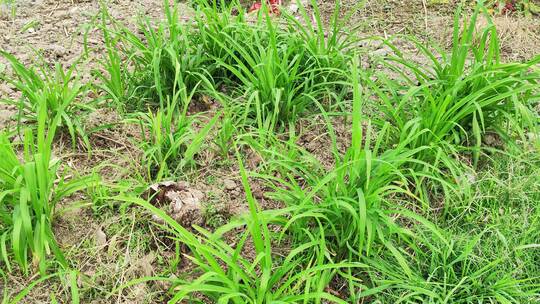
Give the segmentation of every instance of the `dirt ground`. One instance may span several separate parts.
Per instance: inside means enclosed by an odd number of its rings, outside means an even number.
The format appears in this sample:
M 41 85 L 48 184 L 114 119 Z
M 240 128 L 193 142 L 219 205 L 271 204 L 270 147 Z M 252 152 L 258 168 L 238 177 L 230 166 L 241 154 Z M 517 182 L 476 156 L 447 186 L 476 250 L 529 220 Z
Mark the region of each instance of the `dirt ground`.
M 13 54 L 24 63 L 38 62 L 42 59 L 48 63 L 60 62 L 68 67 L 79 59 L 91 63 L 78 65 L 87 69 L 81 73 L 89 78 L 89 73 L 95 58 L 86 58 L 84 44 L 86 36 L 88 48 L 95 54 L 102 50 L 103 45 L 97 29 L 92 28 L 92 24 L 99 12 L 100 6 L 99 1 L 91 0 L 16 0 L 16 5 L 0 4 L 0 49 Z M 353 15 L 350 23 L 359 27 L 359 35 L 367 36 L 374 35 L 386 37 L 398 34 L 414 34 L 447 47 L 451 42 L 452 14 L 456 6 L 452 1 L 448 4 L 426 5 L 430 1 L 392 0 L 370 0 Z M 511 60 L 524 60 L 540 52 L 540 18 L 527 18 L 512 16 L 495 16 L 494 20 L 500 35 L 504 58 Z M 158 21 L 162 17 L 162 0 L 144 0 L 136 1 L 118 0 L 108 2 L 109 11 L 113 18 L 121 22 L 134 25 L 138 16 L 145 16 Z M 323 16 L 331 16 L 334 9 L 334 1 L 318 1 Z M 5 125 L 13 114 L 13 110 L 0 105 L 0 126 Z M 8 85 L 0 82 L 0 98 L 15 94 Z M 357 1 L 345 0 L 342 6 L 342 14 L 356 8 Z M 4 57 L 0 59 L 0 64 L 6 64 Z
M 151 289 L 143 285 L 136 285 L 128 291 L 109 294 L 111 289 L 141 275 L 152 275 L 163 264 L 161 260 L 172 252 L 161 251 L 151 242 L 162 242 L 158 236 L 160 232 L 148 225 L 140 228 L 138 219 L 143 216 L 140 212 L 132 211 L 122 215 L 128 221 L 119 221 L 120 215 L 95 216 L 90 208 L 77 208 L 61 215 L 56 222 L 59 243 L 80 270 L 79 284 L 95 291 L 89 292 L 92 303 L 159 303 L 164 300 L 160 295 L 166 287 L 155 283 Z M 58 62 L 68 66 L 80 59 L 88 64 L 78 64 L 87 70 L 80 71 L 86 81 L 91 80 L 90 70 L 103 47 L 99 31 L 91 26 L 99 12 L 99 0 L 16 0 L 15 10 L 9 4 L 0 4 L 0 49 L 12 54 L 25 63 L 44 61 L 50 64 Z M 389 36 L 396 34 L 414 34 L 426 40 L 433 40 L 445 46 L 449 45 L 451 37 L 452 13 L 456 4 L 434 5 L 424 5 L 425 1 L 417 0 L 371 0 L 353 16 L 352 24 L 360 27 L 359 35 Z M 120 128 L 99 134 L 94 139 L 98 147 L 90 160 L 84 155 L 76 155 L 69 147 L 59 146 L 54 150 L 72 166 L 82 171 L 108 161 L 117 165 L 103 169 L 112 180 L 122 175 L 122 170 L 128 170 L 132 160 L 137 157 L 136 149 L 124 137 L 130 130 Z M 496 16 L 494 20 L 500 32 L 504 58 L 508 60 L 523 60 L 540 53 L 540 18 L 529 19 L 517 16 Z M 191 187 L 226 201 L 230 206 L 223 207 L 233 213 L 242 209 L 240 184 L 236 178 L 236 168 L 225 161 L 214 163 L 215 156 L 207 154 L 208 162 L 213 164 Z M 134 25 L 138 16 L 146 16 L 157 20 L 162 18 L 162 0 L 117 0 L 108 2 L 109 11 L 116 20 Z M 27 303 L 50 303 L 50 293 L 55 292 L 58 301 L 69 293 L 63 284 L 44 285 L 35 289 L 27 298 Z M 13 124 L 16 112 L 14 107 L 0 105 L 0 129 Z M 8 277 L 8 294 L 26 288 L 31 279 L 16 275 Z M 0 82 L 0 98 L 16 97 L 17 93 L 8 84 Z M 117 114 L 99 111 L 91 115 L 98 121 L 115 120 Z M 323 15 L 330 16 L 334 8 L 333 1 L 319 1 Z M 353 8 L 357 1 L 345 0 L 343 11 Z M 85 57 L 84 41 L 86 36 L 91 57 Z M 0 73 L 7 61 L 0 57 Z M 153 241 L 149 241 L 142 233 L 151 234 Z M 306 140 L 306 145 L 313 144 L 313 140 Z

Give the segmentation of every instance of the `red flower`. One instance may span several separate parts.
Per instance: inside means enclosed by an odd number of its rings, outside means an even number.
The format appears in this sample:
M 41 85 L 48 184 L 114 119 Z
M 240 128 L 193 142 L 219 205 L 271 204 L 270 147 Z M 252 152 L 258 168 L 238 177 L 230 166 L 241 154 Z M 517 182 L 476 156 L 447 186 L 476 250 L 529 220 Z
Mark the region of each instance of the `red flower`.
M 270 13 L 273 14 L 279 15 L 280 11 L 279 10 L 282 1 L 280 0 L 267 0 L 267 6 L 270 10 Z M 248 11 L 249 13 L 257 11 L 261 9 L 262 7 L 262 3 L 260 2 L 255 2 L 250 8 Z

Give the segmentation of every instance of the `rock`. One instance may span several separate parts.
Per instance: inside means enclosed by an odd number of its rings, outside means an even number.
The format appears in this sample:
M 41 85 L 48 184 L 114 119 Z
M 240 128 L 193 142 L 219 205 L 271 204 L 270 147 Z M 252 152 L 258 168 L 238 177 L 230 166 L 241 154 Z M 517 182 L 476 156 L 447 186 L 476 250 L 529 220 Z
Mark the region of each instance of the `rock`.
M 225 179 L 223 182 L 224 188 L 227 190 L 233 190 L 237 188 L 237 186 L 236 182 L 230 179 Z
M 299 10 L 299 6 L 295 3 L 291 3 L 288 7 L 289 12 L 292 14 L 297 14 Z
M 152 198 L 153 205 L 159 206 L 170 202 L 170 199 L 166 198 L 165 196 L 168 192 L 173 191 L 186 191 L 189 187 L 189 183 L 181 181 L 179 182 L 169 181 L 159 182 L 161 183 L 152 184 L 149 188 L 146 194 L 150 198 Z
M 377 50 L 376 50 L 372 52 L 373 55 L 383 57 L 387 56 L 390 52 L 390 49 L 388 48 L 382 48 Z
M 55 58 L 61 58 L 67 56 L 70 52 L 69 50 L 64 47 L 60 45 L 54 44 L 50 44 L 52 45 L 47 46 L 45 50 L 46 52 Z

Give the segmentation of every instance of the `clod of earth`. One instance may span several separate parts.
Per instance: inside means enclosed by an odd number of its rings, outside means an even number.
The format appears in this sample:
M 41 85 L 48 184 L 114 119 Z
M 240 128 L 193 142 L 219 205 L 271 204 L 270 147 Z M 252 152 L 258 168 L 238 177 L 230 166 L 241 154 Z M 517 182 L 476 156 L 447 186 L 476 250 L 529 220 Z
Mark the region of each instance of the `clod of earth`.
M 200 225 L 204 224 L 203 208 L 201 202 L 205 197 L 204 193 L 199 190 L 191 188 L 188 182 L 182 181 L 177 182 L 169 181 L 163 182 L 151 185 L 149 191 L 149 195 L 152 199 L 152 203 L 157 206 L 166 206 L 165 210 L 169 216 L 185 227 L 190 227 L 193 225 Z
M 223 182 L 224 188 L 229 191 L 234 190 L 238 187 L 237 186 L 236 182 L 230 179 L 225 179 Z

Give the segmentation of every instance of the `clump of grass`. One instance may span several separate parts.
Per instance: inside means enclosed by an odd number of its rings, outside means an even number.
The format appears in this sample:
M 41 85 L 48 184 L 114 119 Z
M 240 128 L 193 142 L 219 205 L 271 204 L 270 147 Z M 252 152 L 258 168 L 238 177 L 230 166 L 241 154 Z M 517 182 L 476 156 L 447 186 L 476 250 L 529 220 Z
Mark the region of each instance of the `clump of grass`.
M 196 154 L 200 151 L 206 137 L 211 129 L 219 118 L 219 114 L 209 121 L 207 125 L 197 132 L 194 129 L 197 119 L 186 115 L 185 109 L 181 112 L 174 109 L 175 104 L 171 103 L 164 111 L 160 110 L 154 113 L 150 111 L 146 114 L 140 113 L 137 119 L 140 123 L 143 138 L 140 145 L 144 153 L 143 162 L 147 169 L 148 176 L 153 180 L 161 180 L 165 177 L 175 176 L 181 169 L 193 166 Z
M 77 304 L 80 303 L 79 291 L 79 287 L 77 284 L 77 271 L 73 270 L 69 271 L 59 271 L 55 273 L 40 277 L 28 283 L 28 285 L 21 290 L 14 294 L 8 294 L 8 288 L 4 289 L 2 297 L 2 303 L 19 303 L 25 299 L 32 291 L 37 285 L 45 283 L 58 278 L 65 279 L 66 283 L 64 284 L 70 289 L 71 293 L 71 303 Z M 5 286 L 9 286 L 7 281 L 0 269 L 0 274 L 2 277 Z M 53 304 L 56 300 L 55 293 L 50 291 L 50 297 L 53 301 Z
M 318 12 L 317 25 L 313 30 L 311 24 L 305 25 L 289 15 L 286 28 L 276 25 L 268 15 L 260 15 L 256 21 L 248 22 L 245 10 L 236 2 L 220 10 L 204 1 L 199 1 L 200 8 L 195 14 L 193 24 L 185 24 L 178 21 L 178 6 L 171 8 L 168 3 L 164 2 L 167 22 L 154 26 L 147 20 L 140 25 L 143 38 L 121 25 L 108 26 L 105 21 L 110 19 L 105 8 L 102 14 L 103 23 L 101 27 L 104 34 L 108 54 L 102 64 L 107 73 L 102 76 L 102 87 L 116 103 L 129 108 L 138 108 L 159 103 L 162 108 L 174 89 L 177 64 L 180 68 L 180 78 L 190 92 L 197 86 L 202 90 L 196 94 L 204 94 L 206 90 L 212 92 L 219 86 L 233 95 L 231 106 L 236 108 L 245 125 L 271 129 L 281 128 L 293 122 L 308 109 L 317 110 L 317 103 L 324 99 L 325 106 L 334 107 L 335 96 L 345 94 L 343 82 L 346 78 L 343 72 L 351 57 L 345 51 L 353 45 L 351 36 L 344 34 L 344 29 L 337 30 L 339 24 L 337 15 L 333 17 L 331 36 L 326 40 L 323 23 Z
M 221 115 L 216 113 L 213 118 L 206 122 L 204 126 L 198 131 L 194 130 L 197 123 L 203 123 L 195 116 L 191 116 L 187 114 L 189 103 L 193 96 L 195 90 L 188 95 L 186 91 L 188 89 L 180 83 L 174 90 L 172 99 L 167 98 L 166 106 L 154 112 L 150 110 L 146 113 L 136 113 L 134 121 L 140 124 L 141 130 L 141 139 L 140 146 L 143 150 L 144 156 L 142 160 L 147 169 L 147 173 L 151 180 L 155 180 L 159 181 L 166 177 L 172 177 L 179 173 L 180 170 L 193 165 L 196 154 L 200 151 L 206 137 Z M 182 104 L 181 108 L 178 103 Z
M 202 46 L 197 43 L 196 33 L 191 29 L 189 24 L 179 23 L 178 8 L 176 4 L 171 10 L 168 1 L 163 1 L 167 20 L 157 25 L 152 24 L 148 19 L 139 20 L 139 31 L 143 36 L 131 31 L 126 26 L 114 22 L 108 13 L 106 8 L 102 8 L 102 23 L 100 27 L 104 35 L 107 51 L 107 56 L 102 62 L 102 68 L 108 73 L 104 74 L 96 73 L 102 81 L 101 86 L 118 106 L 124 109 L 131 110 L 143 109 L 149 106 L 165 106 L 166 99 L 170 98 L 179 76 L 182 82 L 190 92 L 201 84 L 212 88 L 213 61 L 204 51 Z M 108 26 L 106 21 L 110 21 L 114 26 Z
M 217 133 L 214 141 L 218 149 L 219 153 L 225 160 L 231 151 L 233 144 L 233 139 L 236 131 L 236 127 L 234 124 L 233 114 L 230 110 L 226 110 L 220 124 L 218 133 Z
M 476 163 L 479 157 L 483 136 L 488 131 L 496 131 L 510 145 L 517 130 L 517 135 L 523 137 L 523 127 L 535 129 L 533 116 L 530 110 L 531 102 L 534 98 L 540 75 L 530 71 L 531 67 L 540 61 L 540 57 L 524 63 L 503 63 L 500 59 L 500 47 L 496 29 L 486 13 L 489 22 L 487 27 L 477 32 L 476 21 L 484 7 L 479 3 L 470 19 L 460 27 L 461 8 L 456 11 L 454 23 L 452 53 L 448 55 L 443 51 L 433 52 L 430 48 L 412 38 L 409 39 L 428 60 L 429 64 L 424 66 L 409 59 L 395 46 L 387 43 L 396 53 L 385 60 L 385 66 L 400 75 L 397 79 L 390 79 L 381 72 L 376 74 L 377 80 L 365 79 L 380 101 L 383 114 L 382 124 L 388 121 L 396 131 L 396 139 L 400 139 L 406 133 L 423 132 L 416 140 L 410 143 L 410 147 L 431 146 L 440 148 L 451 154 L 461 147 L 466 146 L 466 150 L 472 151 Z M 425 152 L 423 158 L 427 161 L 437 161 L 437 148 Z
M 94 109 L 91 103 L 85 103 L 81 100 L 88 90 L 88 85 L 83 85 L 76 74 L 76 64 L 65 70 L 58 62 L 55 66 L 54 70 L 42 65 L 39 69 L 31 67 L 27 67 L 11 54 L 1 51 L 0 55 L 4 56 L 11 64 L 11 66 L 17 78 L 3 78 L 21 92 L 21 97 L 18 101 L 12 100 L 3 101 L 16 105 L 19 109 L 19 126 L 23 123 L 37 123 L 40 109 L 44 103 L 47 105 L 47 124 L 56 123 L 60 129 L 66 129 L 70 134 L 74 147 L 77 142 L 77 138 L 81 138 L 88 149 L 90 144 L 83 126 L 79 118 L 82 112 Z M 58 121 L 55 117 L 59 117 Z
M 301 23 L 291 23 L 294 18 L 290 19 L 291 29 L 287 30 L 280 27 L 267 15 L 260 15 L 253 25 L 240 18 L 231 16 L 228 21 L 223 21 L 224 16 L 205 15 L 205 19 L 211 18 L 210 24 L 216 27 L 208 28 L 200 23 L 200 31 L 205 33 L 206 39 L 210 40 L 209 47 L 216 62 L 233 75 L 232 80 L 225 83 L 236 92 L 239 110 L 246 119 L 245 124 L 273 130 L 285 126 L 294 121 L 308 110 L 318 109 L 316 105 L 323 99 L 332 100 L 334 92 L 330 88 L 337 88 L 345 78 L 342 67 L 347 65 L 350 58 L 344 52 L 346 43 L 336 42 L 334 37 L 328 42 L 317 42 L 324 30 L 320 28 L 302 33 L 298 29 Z M 216 21 L 211 20 L 215 18 L 223 18 Z M 221 31 L 210 30 L 215 28 Z
M 540 197 L 540 160 L 536 151 L 529 151 L 524 153 L 512 154 L 501 152 L 497 152 L 487 161 L 471 183 L 474 195 L 461 199 L 450 199 L 448 209 L 445 215 L 436 219 L 439 226 L 457 235 L 478 234 L 483 233 L 482 241 L 479 245 L 477 250 L 483 259 L 492 260 L 502 259 L 498 267 L 498 271 L 509 273 L 516 279 L 532 279 L 538 277 L 539 268 L 533 261 L 540 257 L 540 253 L 536 248 L 537 239 L 536 232 L 540 223 L 540 212 L 535 203 Z
M 387 236 L 394 233 L 407 237 L 408 233 L 391 217 L 395 210 L 389 198 L 398 198 L 428 204 L 415 194 L 414 182 L 418 179 L 430 176 L 424 172 L 416 172 L 409 168 L 415 164 L 430 167 L 416 159 L 416 155 L 427 148 L 408 149 L 407 143 L 415 137 L 405 138 L 399 145 L 385 151 L 382 150 L 387 127 L 378 134 L 377 139 L 372 139 L 373 133 L 369 126 L 363 127 L 361 111 L 363 96 L 359 80 L 357 65 L 353 65 L 352 74 L 353 93 L 352 134 L 352 144 L 343 157 L 336 149 L 333 153 L 336 157 L 334 165 L 330 170 L 313 156 L 302 152 L 289 152 L 296 148 L 274 150 L 270 148 L 263 148 L 262 154 L 274 156 L 272 163 L 266 165 L 267 170 L 279 172 L 265 177 L 274 183 L 275 193 L 270 194 L 273 198 L 284 202 L 289 206 L 294 206 L 295 210 L 287 226 L 292 233 L 303 234 L 303 230 L 309 227 L 312 234 L 326 239 L 329 256 L 336 260 L 352 260 L 357 261 L 365 254 L 369 255 L 374 244 L 384 243 Z M 334 148 L 336 144 L 335 135 L 331 135 Z
M 348 71 L 351 60 L 351 55 L 358 51 L 357 27 L 350 27 L 351 16 L 366 3 L 364 1 L 360 1 L 343 15 L 341 15 L 342 9 L 342 1 L 336 0 L 333 12 L 329 17 L 328 23 L 325 23 L 317 2 L 312 0 L 308 2 L 312 9 L 307 9 L 301 1 L 295 0 L 299 10 L 299 16 L 289 15 L 286 10 L 282 13 L 287 21 L 287 31 L 291 33 L 296 33 L 301 39 L 309 59 L 317 62 L 317 66 L 322 68 L 329 67 L 340 70 Z M 338 91 L 345 86 L 335 86 L 332 88 Z M 330 78 L 333 80 L 345 80 L 340 78 Z
M 54 255 L 55 259 L 62 267 L 67 268 L 68 264 L 56 242 L 52 228 L 52 224 L 55 212 L 55 208 L 58 202 L 76 192 L 84 189 L 96 182 L 95 176 L 65 179 L 58 159 L 54 159 L 52 155 L 51 146 L 57 126 L 62 114 L 57 114 L 48 127 L 49 113 L 46 101 L 41 101 L 38 110 L 38 123 L 36 137 L 31 129 L 26 130 L 24 138 L 24 160 L 20 162 L 13 145 L 5 134 L 0 135 L 0 156 L 3 160 L 0 164 L 0 253 L 8 271 L 12 271 L 11 261 L 14 260 L 25 274 L 29 272 L 31 265 L 37 265 L 43 276 L 51 263 L 49 255 Z M 27 260 L 32 257 L 32 264 Z

